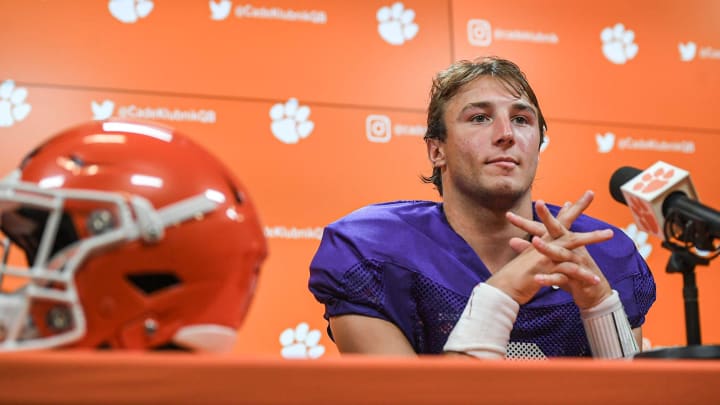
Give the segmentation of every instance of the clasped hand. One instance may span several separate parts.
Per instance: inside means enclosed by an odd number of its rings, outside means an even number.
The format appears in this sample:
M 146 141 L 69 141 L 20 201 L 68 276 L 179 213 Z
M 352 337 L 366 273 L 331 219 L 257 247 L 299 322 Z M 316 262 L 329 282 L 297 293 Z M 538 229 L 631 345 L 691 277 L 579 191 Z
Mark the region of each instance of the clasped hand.
M 611 294 L 611 289 L 605 277 L 585 247 L 589 244 L 605 241 L 614 237 L 611 229 L 599 230 L 588 232 L 573 232 L 569 230 L 570 226 L 592 202 L 593 194 L 590 190 L 574 203 L 566 203 L 554 218 L 543 201 L 536 201 L 535 209 L 541 223 L 511 213 L 507 213 L 507 219 L 515 226 L 523 230 L 533 237 L 530 241 L 515 237 L 510 240 L 510 246 L 520 254 L 494 274 L 487 282 L 505 292 L 521 305 L 528 302 L 539 290 L 542 286 L 558 286 L 571 294 L 577 306 L 583 310 L 595 306 Z

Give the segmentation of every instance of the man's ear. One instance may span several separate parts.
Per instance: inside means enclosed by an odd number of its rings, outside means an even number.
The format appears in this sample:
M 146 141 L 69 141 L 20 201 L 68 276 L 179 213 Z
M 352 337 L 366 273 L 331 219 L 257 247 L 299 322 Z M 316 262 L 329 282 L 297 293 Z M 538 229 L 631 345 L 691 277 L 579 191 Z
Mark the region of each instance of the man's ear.
M 440 168 L 446 166 L 445 147 L 445 143 L 437 139 L 430 138 L 432 139 L 426 139 L 426 143 L 429 161 L 432 163 L 433 168 Z

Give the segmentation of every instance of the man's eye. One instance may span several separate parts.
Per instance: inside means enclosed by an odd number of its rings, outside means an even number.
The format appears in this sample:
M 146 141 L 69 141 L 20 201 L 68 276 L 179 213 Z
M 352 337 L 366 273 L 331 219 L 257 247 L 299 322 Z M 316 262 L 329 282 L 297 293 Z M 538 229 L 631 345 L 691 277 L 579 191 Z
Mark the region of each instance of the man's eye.
M 489 120 L 488 116 L 484 114 L 479 114 L 471 117 L 471 121 L 476 122 L 485 122 Z
M 522 116 L 518 116 L 514 118 L 514 122 L 518 124 L 528 124 L 529 122 L 529 121 L 526 117 Z

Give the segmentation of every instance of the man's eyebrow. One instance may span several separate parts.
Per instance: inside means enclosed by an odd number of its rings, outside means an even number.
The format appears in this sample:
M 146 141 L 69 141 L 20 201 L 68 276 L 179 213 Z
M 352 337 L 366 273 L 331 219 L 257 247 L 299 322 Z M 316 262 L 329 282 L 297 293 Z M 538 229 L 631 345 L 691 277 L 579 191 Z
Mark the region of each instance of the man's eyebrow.
M 511 107 L 516 110 L 521 111 L 529 111 L 534 114 L 532 115 L 537 115 L 536 108 L 530 104 L 523 101 L 517 101 L 512 104 Z
M 535 107 L 528 103 L 523 101 L 516 101 L 511 104 L 511 108 L 518 111 L 529 111 L 536 115 L 537 114 Z M 475 102 L 469 103 L 462 108 L 461 113 L 473 108 L 484 109 L 491 108 L 495 105 L 491 102 L 485 101 Z
M 483 109 L 490 108 L 494 105 L 493 104 L 492 102 L 482 101 L 480 102 L 475 102 L 469 103 L 462 108 L 461 113 L 474 108 Z

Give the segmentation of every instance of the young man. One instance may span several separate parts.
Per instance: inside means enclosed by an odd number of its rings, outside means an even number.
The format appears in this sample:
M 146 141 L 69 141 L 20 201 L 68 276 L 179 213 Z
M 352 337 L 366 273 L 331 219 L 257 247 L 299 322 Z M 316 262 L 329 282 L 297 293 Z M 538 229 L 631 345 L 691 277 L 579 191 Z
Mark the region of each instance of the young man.
M 559 356 L 630 357 L 639 350 L 643 320 L 655 298 L 655 281 L 633 242 L 615 227 L 582 214 L 593 198 L 588 191 L 577 202 L 559 208 L 531 198 L 531 190 L 546 125 L 535 94 L 516 64 L 496 57 L 457 62 L 437 75 L 433 83 L 425 140 L 433 174 L 424 180 L 434 183 L 444 201 L 400 201 L 364 207 L 328 226 L 310 268 L 309 290 L 325 305 L 330 334 L 342 353 L 415 355 L 437 353 L 460 353 L 480 358 L 540 358 Z

